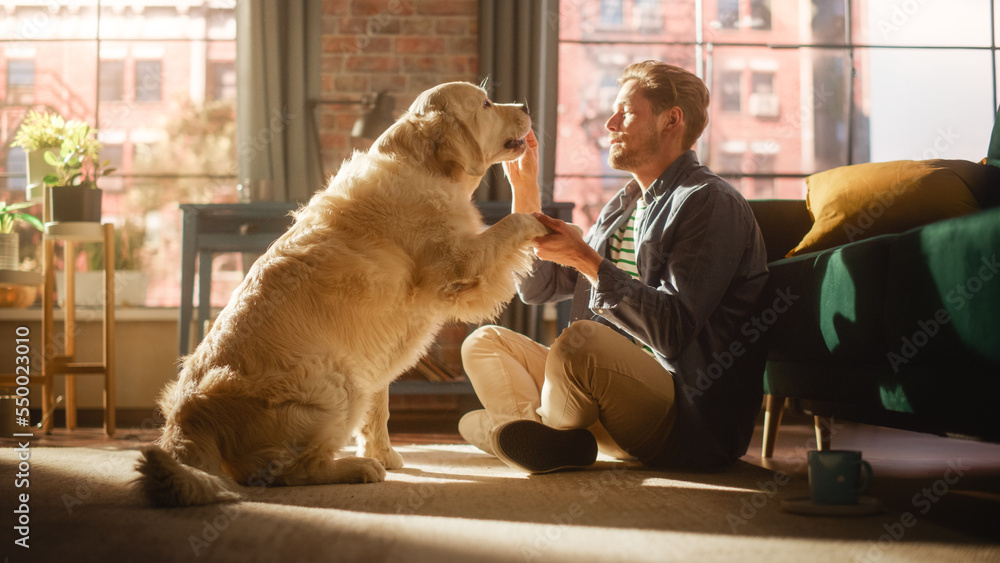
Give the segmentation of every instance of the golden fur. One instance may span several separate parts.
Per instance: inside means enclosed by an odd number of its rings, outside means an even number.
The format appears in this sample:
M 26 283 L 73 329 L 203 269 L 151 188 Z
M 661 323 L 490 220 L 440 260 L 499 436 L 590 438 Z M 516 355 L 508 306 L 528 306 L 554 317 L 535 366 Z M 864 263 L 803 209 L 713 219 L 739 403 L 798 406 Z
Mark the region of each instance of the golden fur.
M 403 467 L 402 458 L 390 447 L 386 426 L 389 383 L 421 358 L 444 321 L 478 322 L 494 317 L 513 296 L 516 278 L 530 268 L 530 240 L 547 232 L 532 215 L 512 214 L 486 230 L 470 197 L 491 164 L 521 156 L 531 121 L 521 105 L 491 103 L 481 88 L 465 83 L 448 83 L 422 93 L 405 114 L 364 153 L 355 153 L 321 192 L 295 214 L 295 223 L 253 266 L 204 340 L 185 361 L 178 380 L 165 389 L 159 404 L 166 418 L 163 436 L 140 457 L 138 483 L 154 503 L 177 507 L 239 499 L 236 485 L 289 485 L 382 481 L 386 470 Z M 354 434 L 360 457 L 334 458 Z

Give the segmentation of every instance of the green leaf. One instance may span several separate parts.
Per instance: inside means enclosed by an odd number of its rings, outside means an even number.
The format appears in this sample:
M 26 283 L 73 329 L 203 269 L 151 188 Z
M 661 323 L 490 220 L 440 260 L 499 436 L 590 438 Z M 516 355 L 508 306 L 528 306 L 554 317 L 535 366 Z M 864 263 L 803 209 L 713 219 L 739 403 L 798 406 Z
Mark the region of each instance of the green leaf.
M 37 205 L 37 202 L 25 201 L 27 202 L 20 202 L 9 205 L 4 204 L 0 203 L 0 210 L 15 210 L 22 209 L 36 205 Z
M 52 152 L 44 152 L 44 158 L 45 162 L 52 166 L 58 166 L 61 164 L 61 160 Z
M 40 231 L 44 231 L 44 225 L 39 219 L 32 215 L 23 213 L 17 213 L 12 215 L 18 219 L 27 223 L 36 229 Z

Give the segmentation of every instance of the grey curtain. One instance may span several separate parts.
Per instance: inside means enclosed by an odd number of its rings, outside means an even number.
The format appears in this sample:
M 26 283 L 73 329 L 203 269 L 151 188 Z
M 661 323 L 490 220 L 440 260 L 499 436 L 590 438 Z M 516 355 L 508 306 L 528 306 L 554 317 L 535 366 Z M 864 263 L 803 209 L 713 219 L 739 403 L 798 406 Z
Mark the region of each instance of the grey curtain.
M 539 168 L 543 205 L 552 200 L 555 165 L 555 145 L 558 62 L 558 0 L 479 0 L 479 30 L 480 80 L 493 100 L 500 103 L 520 102 L 527 104 L 531 113 L 534 131 L 540 143 Z M 529 307 L 516 298 L 498 319 L 500 324 L 539 340 L 541 309 L 537 307 Z M 493 166 L 476 192 L 476 199 L 482 201 L 509 201 L 511 197 L 510 187 L 499 166 Z
M 558 0 L 479 0 L 480 80 L 486 80 L 485 86 L 491 97 L 498 103 L 522 102 L 527 104 L 531 112 L 534 130 L 540 142 L 540 178 L 543 202 L 551 201 L 555 167 L 555 144 L 558 60 Z M 510 200 L 510 188 L 499 167 L 493 167 L 476 194 L 478 200 Z
M 314 145 L 313 121 L 308 100 L 319 96 L 318 69 L 320 6 L 319 0 L 290 0 L 283 2 L 260 0 L 240 0 L 237 4 L 237 121 L 239 182 L 252 193 L 251 199 L 304 202 L 322 186 L 322 171 L 317 149 Z

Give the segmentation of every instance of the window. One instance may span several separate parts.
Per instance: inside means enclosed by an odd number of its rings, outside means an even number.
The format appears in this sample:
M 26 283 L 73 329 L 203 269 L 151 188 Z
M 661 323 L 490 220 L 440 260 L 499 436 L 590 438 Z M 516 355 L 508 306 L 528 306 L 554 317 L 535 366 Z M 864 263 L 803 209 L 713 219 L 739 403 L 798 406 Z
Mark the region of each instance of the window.
M 742 71 L 738 70 L 721 71 L 719 85 L 720 107 L 723 111 L 732 112 L 740 112 L 742 109 Z
M 176 203 L 236 202 L 235 69 L 235 2 L 224 0 L 165 0 L 139 10 L 106 0 L 74 3 L 73 9 L 51 10 L 37 1 L 14 2 L 6 7 L 5 30 L 34 29 L 29 41 L 15 33 L 0 37 L 0 78 L 7 87 L 0 110 L 0 138 L 10 141 L 28 108 L 49 109 L 67 118 L 83 120 L 98 130 L 102 146 L 101 156 L 119 169 L 112 175 L 101 179 L 104 220 L 122 228 L 126 223 L 145 225 L 144 240 L 130 245 L 149 279 L 146 306 L 177 307 L 180 299 L 180 214 Z M 4 150 L 0 155 L 0 201 L 20 201 L 25 198 L 24 155 L 20 150 Z M 213 305 L 223 304 L 239 280 L 234 276 L 213 275 Z M 223 268 L 225 260 L 217 260 L 217 268 Z
M 606 27 L 617 27 L 623 25 L 624 21 L 623 4 L 623 0 L 600 0 L 600 12 L 601 24 Z
M 717 3 L 717 15 L 716 26 L 722 29 L 737 29 L 740 19 L 739 12 L 739 0 L 719 0 Z
M 661 4 L 659 0 L 635 0 L 632 15 L 632 19 L 635 28 L 643 32 L 656 32 L 664 26 L 664 19 Z
M 771 30 L 771 12 L 770 8 L 771 0 L 750 0 L 749 23 L 749 27 L 753 29 L 762 30 Z
M 27 164 L 25 152 L 21 147 L 9 147 L 6 156 L 6 172 L 11 175 L 7 180 L 7 187 L 12 192 L 22 192 L 26 189 L 27 181 Z
M 749 113 L 753 116 L 759 118 L 779 118 L 780 105 L 778 97 L 775 91 L 775 74 L 772 72 L 751 72 L 751 92 L 749 96 L 748 105 Z
M 806 175 L 842 165 L 893 160 L 943 158 L 979 161 L 984 157 L 997 107 L 997 33 L 992 0 L 957 0 L 948 3 L 911 2 L 904 11 L 896 0 L 673 0 L 656 29 L 637 25 L 631 15 L 648 8 L 647 1 L 621 1 L 624 23 L 615 29 L 600 25 L 609 18 L 608 3 L 601 0 L 561 0 L 558 112 L 555 176 L 551 180 L 553 200 L 576 202 L 575 222 L 588 227 L 604 204 L 630 177 L 606 166 L 606 121 L 617 88 L 609 85 L 627 64 L 651 58 L 678 65 L 702 77 L 712 93 L 709 124 L 695 148 L 701 161 L 726 178 L 749 198 L 803 198 Z M 933 81 L 921 69 L 935 69 Z
M 162 100 L 162 61 L 156 60 L 139 60 L 135 62 L 135 101 L 152 102 L 157 102 Z
M 717 29 L 735 30 L 739 29 L 750 30 L 771 30 L 771 0 L 719 0 L 715 3 L 717 7 L 717 18 L 711 25 Z M 712 1 L 705 4 L 711 5 Z
M 234 62 L 228 61 L 223 62 L 217 61 L 213 61 L 209 63 L 209 74 L 208 79 L 210 99 L 215 100 L 236 100 L 236 74 Z
M 34 103 L 35 83 L 35 64 L 34 60 L 7 60 L 7 78 L 6 103 L 12 105 L 29 105 Z
M 123 60 L 102 60 L 100 63 L 99 80 L 100 94 L 100 101 L 119 101 L 124 99 L 124 69 L 125 65 Z

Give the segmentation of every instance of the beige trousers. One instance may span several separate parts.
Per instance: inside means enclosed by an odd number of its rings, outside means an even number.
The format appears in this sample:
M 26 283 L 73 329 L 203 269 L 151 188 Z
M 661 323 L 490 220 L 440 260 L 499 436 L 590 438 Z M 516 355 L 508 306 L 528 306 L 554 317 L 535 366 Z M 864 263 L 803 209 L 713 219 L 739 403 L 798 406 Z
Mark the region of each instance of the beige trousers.
M 622 459 L 634 458 L 643 459 L 654 457 L 663 445 L 675 418 L 673 377 L 662 365 L 636 345 L 609 327 L 593 321 L 577 321 L 565 330 L 549 348 L 507 328 L 485 325 L 468 336 L 462 347 L 463 365 L 476 393 L 495 425 L 517 419 L 535 420 L 554 428 L 587 428 L 595 435 L 601 452 Z

